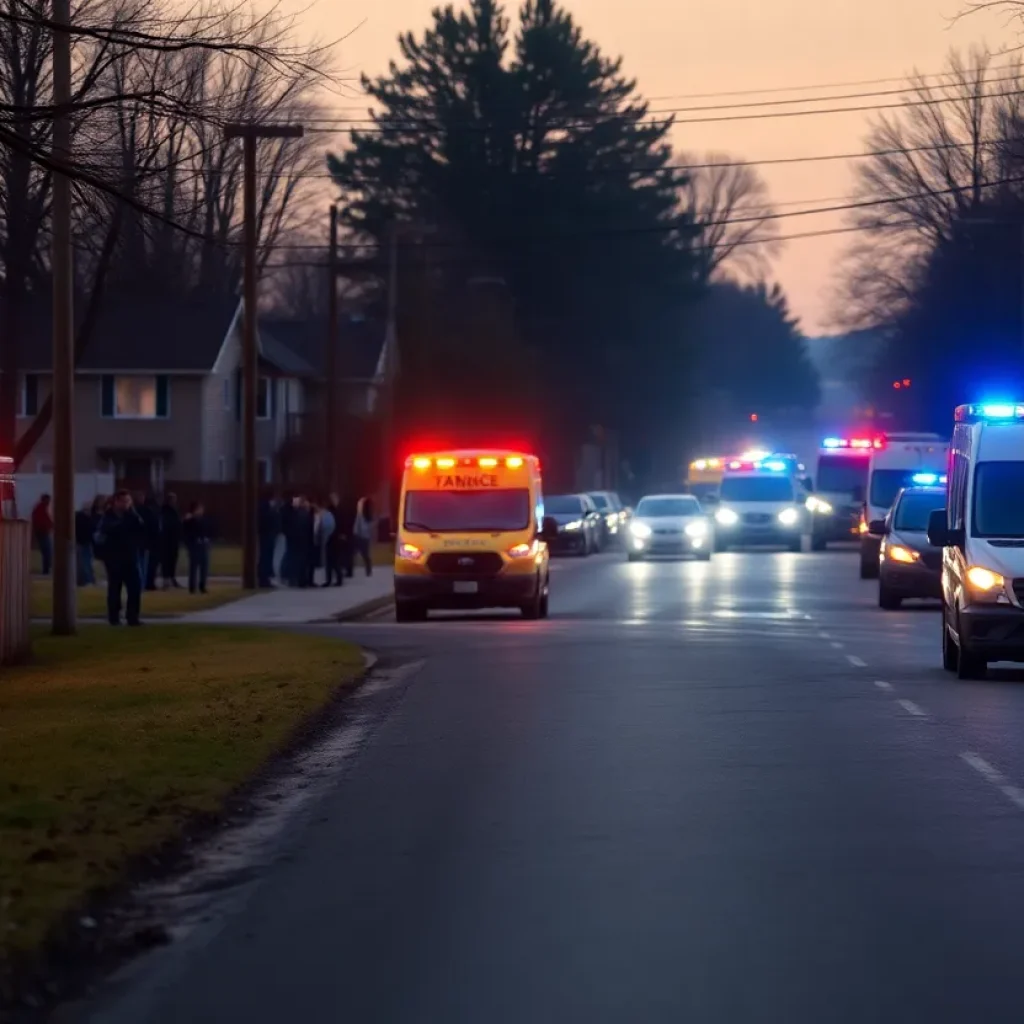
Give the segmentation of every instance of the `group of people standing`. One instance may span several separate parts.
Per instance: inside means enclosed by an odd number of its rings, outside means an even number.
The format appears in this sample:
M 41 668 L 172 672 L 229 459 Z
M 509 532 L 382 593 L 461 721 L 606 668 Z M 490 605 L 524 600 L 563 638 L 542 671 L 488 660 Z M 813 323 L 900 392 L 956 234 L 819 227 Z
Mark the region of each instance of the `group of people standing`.
M 333 492 L 325 502 L 312 501 L 304 495 L 281 497 L 275 494 L 267 494 L 260 503 L 258 524 L 259 544 L 258 581 L 261 588 L 273 587 L 275 575 L 287 586 L 303 588 L 316 585 L 316 570 L 322 570 L 322 586 L 342 586 L 345 578 L 353 577 L 356 557 L 361 560 L 368 576 L 372 574 L 372 544 L 376 526 L 376 518 L 372 499 L 364 497 L 353 503 L 344 502 Z M 276 556 L 283 539 L 283 548 L 279 561 Z
M 125 614 L 128 625 L 139 625 L 142 591 L 156 591 L 158 575 L 164 589 L 181 587 L 176 575 L 183 547 L 188 555 L 188 588 L 191 593 L 206 593 L 212 526 L 201 503 L 194 501 L 184 516 L 180 513 L 176 494 L 168 493 L 160 503 L 154 495 L 139 495 L 137 502 L 128 490 L 120 490 L 110 498 L 98 497 L 80 508 L 75 516 L 76 576 L 79 587 L 96 584 L 95 561 L 101 561 L 106 569 L 108 618 L 112 625 L 120 624 L 122 591 L 125 596 Z M 51 572 L 53 524 L 50 495 L 43 495 L 33 510 L 32 527 L 35 543 L 40 552 L 44 576 Z

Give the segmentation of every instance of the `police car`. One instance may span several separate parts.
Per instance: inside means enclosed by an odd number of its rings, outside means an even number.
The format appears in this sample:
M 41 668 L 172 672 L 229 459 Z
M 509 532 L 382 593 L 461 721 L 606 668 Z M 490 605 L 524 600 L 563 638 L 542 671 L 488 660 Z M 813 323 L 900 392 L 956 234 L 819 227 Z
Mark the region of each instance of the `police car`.
M 967 680 L 984 676 L 991 661 L 1024 661 L 1024 402 L 974 404 L 957 406 L 947 486 L 946 510 L 933 512 L 928 531 L 930 543 L 943 548 L 941 585 L 943 594 L 942 657 L 944 668 Z
M 917 474 L 914 479 L 914 485 L 901 490 L 885 520 L 872 523 L 872 532 L 883 536 L 880 552 L 878 603 L 883 610 L 894 610 L 900 608 L 904 600 L 912 598 L 937 599 L 942 596 L 941 577 L 942 551 L 928 542 L 927 531 L 932 511 L 944 509 L 946 477 L 933 474 Z
M 794 456 L 778 454 L 754 459 L 743 457 L 727 462 L 720 489 L 715 517 L 715 549 L 723 552 L 732 546 L 761 545 L 782 545 L 793 551 L 802 551 L 802 538 L 808 527 L 808 512 L 805 506 L 806 496 L 799 477 L 800 467 Z

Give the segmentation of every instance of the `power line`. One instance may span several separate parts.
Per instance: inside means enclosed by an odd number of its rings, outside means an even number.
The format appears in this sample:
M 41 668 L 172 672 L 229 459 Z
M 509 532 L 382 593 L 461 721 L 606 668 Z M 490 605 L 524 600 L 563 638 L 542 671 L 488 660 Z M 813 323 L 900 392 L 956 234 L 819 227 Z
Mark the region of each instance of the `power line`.
M 773 212 L 729 218 L 717 221 L 691 224 L 683 222 L 636 227 L 589 229 L 571 234 L 513 237 L 491 240 L 491 244 L 515 245 L 520 243 L 586 239 L 602 236 L 616 236 L 666 234 L 693 229 L 697 231 L 743 224 L 758 224 L 787 218 L 848 212 L 954 195 L 979 189 L 988 189 L 1024 183 L 1024 177 L 1013 177 L 977 184 L 972 184 L 878 199 L 853 200 L 838 204 L 783 213 Z M 423 241 L 414 243 L 402 243 L 403 248 L 421 249 L 434 248 L 458 248 L 460 243 Z M 381 248 L 380 242 L 339 243 L 338 248 L 351 251 L 374 250 Z M 280 243 L 273 248 L 292 250 L 322 250 L 324 246 L 314 243 Z M 863 230 L 863 226 L 855 226 L 850 230 Z
M 897 89 L 839 94 L 816 97 L 803 97 L 724 104 L 662 108 L 644 111 L 646 115 L 705 112 L 721 110 L 730 110 L 852 100 L 899 95 L 905 95 L 911 92 L 931 92 L 940 89 L 958 88 L 960 83 L 933 85 L 906 85 Z M 401 122 L 409 120 L 400 116 L 389 117 L 383 114 L 377 117 L 352 118 L 344 117 L 318 117 L 310 119 L 312 123 L 331 124 L 361 124 L 380 125 L 389 121 Z M 590 111 L 574 114 L 554 115 L 555 122 L 561 117 L 568 121 L 610 120 L 623 116 L 620 112 L 605 113 L 596 111 Z M 1022 74 L 1007 76 L 970 83 L 970 87 L 975 88 L 1009 82 L 1021 84 Z M 951 97 L 945 101 L 952 101 L 962 97 Z M 967 94 L 968 98 L 979 93 Z M 637 103 L 644 102 L 638 98 Z
M 698 118 L 666 118 L 660 121 L 638 121 L 636 128 L 692 124 L 716 123 L 891 110 L 931 106 L 982 98 L 990 99 L 1007 98 L 1024 95 L 1024 89 L 1003 92 L 962 95 L 914 100 L 888 104 L 871 104 L 790 111 L 777 111 L 722 115 Z M 406 125 L 386 125 L 380 120 L 370 119 L 360 122 L 352 121 L 348 127 L 309 127 L 308 132 L 319 134 L 379 134 L 440 131 L 452 126 L 422 118 L 418 123 L 411 117 Z M 605 115 L 594 115 L 594 120 L 576 119 L 579 123 L 574 123 L 570 117 L 565 123 L 555 122 L 560 130 L 590 127 L 601 117 L 610 120 L 623 118 L 622 112 Z M 475 122 L 454 123 L 460 129 L 484 132 L 490 130 L 492 126 Z M 358 122 L 374 126 L 366 128 L 354 127 Z
M 860 226 L 849 225 L 840 227 L 792 233 L 779 236 L 761 237 L 709 244 L 691 246 L 691 252 L 709 252 L 750 246 L 817 238 L 845 234 L 862 230 Z M 292 269 L 311 269 L 326 270 L 326 264 L 312 261 L 290 261 L 275 263 L 269 262 L 264 265 L 265 271 Z M 432 266 L 461 265 L 475 265 L 480 261 L 471 257 L 432 261 Z M 888 223 L 886 228 L 895 228 L 914 225 L 915 221 L 910 219 Z

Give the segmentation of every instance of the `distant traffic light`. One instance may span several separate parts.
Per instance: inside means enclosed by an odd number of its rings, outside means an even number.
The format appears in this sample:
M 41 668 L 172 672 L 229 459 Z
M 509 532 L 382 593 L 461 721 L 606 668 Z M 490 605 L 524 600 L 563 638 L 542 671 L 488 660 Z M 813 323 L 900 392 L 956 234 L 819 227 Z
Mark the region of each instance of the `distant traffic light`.
M 894 389 L 899 390 L 901 389 L 902 385 L 900 381 L 894 381 L 892 385 Z
M 749 418 L 751 422 L 758 422 L 758 414 L 754 413 L 751 413 Z

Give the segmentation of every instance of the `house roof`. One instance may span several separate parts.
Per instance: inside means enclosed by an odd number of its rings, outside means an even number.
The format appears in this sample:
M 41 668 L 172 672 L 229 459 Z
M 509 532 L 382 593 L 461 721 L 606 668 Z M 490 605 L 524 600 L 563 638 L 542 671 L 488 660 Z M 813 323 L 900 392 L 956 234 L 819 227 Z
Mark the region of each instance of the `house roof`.
M 213 368 L 241 303 L 234 295 L 212 300 L 171 300 L 161 297 L 134 296 L 130 298 L 108 298 L 103 304 L 82 358 L 78 363 L 77 371 L 100 373 L 122 371 L 185 373 L 206 374 Z M 47 304 L 28 307 L 19 334 L 19 368 L 25 372 L 49 372 L 52 367 L 52 314 Z M 84 302 L 76 306 L 76 328 L 85 314 Z
M 263 357 L 284 372 L 304 376 L 324 377 L 326 372 L 326 325 L 321 318 L 288 318 L 271 316 L 260 319 L 260 334 Z M 384 326 L 377 320 L 353 314 L 339 316 L 339 372 L 344 378 L 371 379 L 376 376 L 384 339 Z

